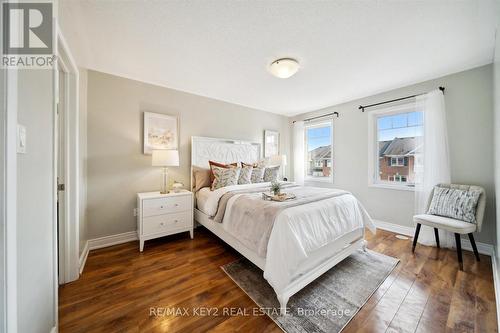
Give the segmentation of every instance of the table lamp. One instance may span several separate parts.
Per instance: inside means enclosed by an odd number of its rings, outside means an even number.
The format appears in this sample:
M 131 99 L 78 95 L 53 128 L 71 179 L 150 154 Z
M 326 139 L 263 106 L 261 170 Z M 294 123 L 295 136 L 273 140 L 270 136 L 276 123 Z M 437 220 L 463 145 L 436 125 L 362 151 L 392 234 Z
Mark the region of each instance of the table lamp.
M 164 194 L 168 193 L 168 171 L 167 166 L 179 166 L 179 155 L 178 150 L 152 150 L 152 166 L 158 166 L 163 167 L 163 174 L 162 185 L 160 193 Z

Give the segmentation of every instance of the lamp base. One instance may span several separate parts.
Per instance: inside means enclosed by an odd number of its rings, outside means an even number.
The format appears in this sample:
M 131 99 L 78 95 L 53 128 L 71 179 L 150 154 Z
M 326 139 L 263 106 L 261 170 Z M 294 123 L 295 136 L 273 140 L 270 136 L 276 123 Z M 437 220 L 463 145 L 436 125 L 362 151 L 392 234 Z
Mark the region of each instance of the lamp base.
M 167 194 L 169 193 L 168 186 L 168 170 L 165 166 L 163 169 L 162 178 L 162 186 L 160 192 L 160 194 Z

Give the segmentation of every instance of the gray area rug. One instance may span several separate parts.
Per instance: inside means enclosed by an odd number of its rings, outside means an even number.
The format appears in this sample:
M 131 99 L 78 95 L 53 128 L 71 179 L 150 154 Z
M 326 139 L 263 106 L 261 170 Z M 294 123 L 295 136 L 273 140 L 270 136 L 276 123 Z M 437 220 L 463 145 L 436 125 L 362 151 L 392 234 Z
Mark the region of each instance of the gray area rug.
M 279 315 L 279 304 L 274 291 L 263 277 L 263 272 L 249 261 L 243 258 L 230 264 L 226 264 L 222 268 L 245 293 L 274 321 L 286 332 L 340 332 L 354 316 L 398 264 L 399 260 L 373 251 L 364 252 L 360 250 L 348 257 L 293 296 L 290 299 L 287 305 L 288 313 L 284 316 Z

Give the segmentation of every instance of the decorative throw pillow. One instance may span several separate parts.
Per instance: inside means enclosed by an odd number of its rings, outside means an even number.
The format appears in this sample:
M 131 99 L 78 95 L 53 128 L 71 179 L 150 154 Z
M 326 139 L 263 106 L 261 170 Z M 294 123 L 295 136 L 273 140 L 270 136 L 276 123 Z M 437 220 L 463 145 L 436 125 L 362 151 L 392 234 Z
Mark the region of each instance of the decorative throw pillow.
M 211 190 L 219 189 L 220 188 L 233 185 L 237 185 L 241 168 L 237 167 L 226 168 L 222 167 L 213 166 L 212 169 L 215 178 L 213 184 L 212 182 Z
M 259 166 L 255 167 L 255 165 L 252 170 L 251 179 L 251 183 L 258 183 L 263 182 L 264 173 L 265 171 L 265 167 L 263 166 Z
M 435 186 L 433 196 L 429 207 L 428 214 L 448 217 L 471 223 L 476 223 L 475 212 L 476 214 L 476 207 L 482 191 L 476 190 L 463 190 Z
M 198 168 L 194 170 L 193 169 L 194 179 L 194 183 L 195 189 L 194 187 L 195 192 L 199 191 L 201 188 L 206 187 L 210 187 L 211 185 L 210 177 L 211 173 L 211 170 L 207 169 Z
M 267 167 L 265 169 L 263 180 L 265 182 L 270 182 L 277 181 L 278 179 L 279 172 L 280 166 L 278 165 L 279 166 Z
M 238 184 L 250 184 L 251 182 L 251 178 L 253 167 L 252 165 L 248 166 L 249 165 L 245 165 L 241 168 L 238 182 Z
M 209 161 L 210 173 L 210 180 L 212 184 L 214 180 L 215 179 L 213 169 L 214 165 L 215 167 L 226 168 L 236 167 L 238 166 L 238 162 L 236 162 L 229 164 L 220 163 L 213 161 Z

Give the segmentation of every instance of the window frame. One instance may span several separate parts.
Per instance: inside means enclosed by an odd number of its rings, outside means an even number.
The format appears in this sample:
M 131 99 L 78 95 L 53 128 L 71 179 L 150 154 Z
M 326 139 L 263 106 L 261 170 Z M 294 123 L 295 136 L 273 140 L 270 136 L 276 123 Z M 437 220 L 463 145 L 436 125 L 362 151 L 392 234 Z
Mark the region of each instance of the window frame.
M 384 116 L 388 116 L 405 113 L 409 113 L 418 111 L 414 102 L 405 103 L 394 106 L 379 108 L 369 112 L 368 119 L 368 187 L 410 191 L 415 191 L 415 185 L 406 182 L 396 181 L 393 182 L 380 180 L 378 176 L 379 172 L 379 158 L 378 135 L 378 118 Z M 408 179 L 406 175 L 402 176 Z M 392 156 L 391 158 L 391 165 L 392 163 Z
M 322 183 L 327 183 L 334 184 L 334 170 L 333 166 L 334 154 L 333 144 L 334 140 L 334 129 L 333 118 L 328 118 L 312 121 L 306 122 L 304 125 L 304 144 L 305 148 L 304 151 L 304 182 L 311 183 L 317 182 Z M 307 130 L 311 128 L 323 127 L 330 126 L 331 130 L 331 138 L 330 142 L 331 152 L 331 161 L 332 165 L 330 175 L 329 177 L 322 178 L 310 176 L 308 174 L 308 141 Z

